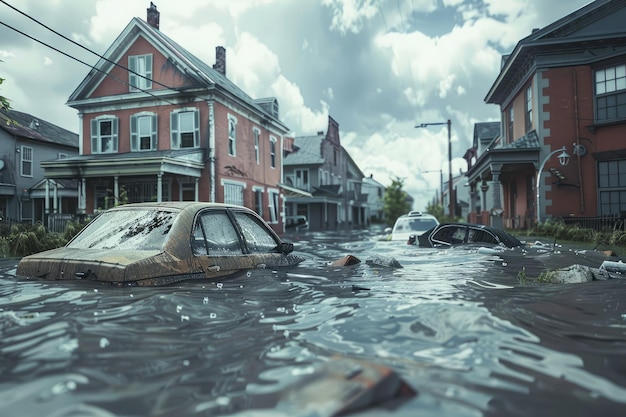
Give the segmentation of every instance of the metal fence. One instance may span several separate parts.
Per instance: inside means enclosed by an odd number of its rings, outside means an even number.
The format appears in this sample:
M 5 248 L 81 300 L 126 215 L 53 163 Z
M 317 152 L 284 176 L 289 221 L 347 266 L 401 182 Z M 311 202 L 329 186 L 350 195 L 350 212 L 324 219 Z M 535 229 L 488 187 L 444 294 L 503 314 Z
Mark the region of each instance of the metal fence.
M 615 215 L 611 216 L 583 217 L 564 217 L 560 218 L 566 226 L 577 226 L 586 229 L 590 229 L 601 232 L 625 231 L 625 217 L 622 215 Z

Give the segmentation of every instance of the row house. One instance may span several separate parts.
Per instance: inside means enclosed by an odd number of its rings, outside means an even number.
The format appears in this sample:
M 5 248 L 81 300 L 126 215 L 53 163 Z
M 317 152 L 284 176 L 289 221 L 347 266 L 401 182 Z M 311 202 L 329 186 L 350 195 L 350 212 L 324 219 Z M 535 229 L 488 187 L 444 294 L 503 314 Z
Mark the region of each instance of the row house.
M 503 57 L 501 70 L 487 94 L 485 102 L 500 106 L 502 133 L 483 152 L 471 158 L 467 174 L 474 205 L 479 194 L 491 189 L 491 200 L 480 209 L 489 211 L 491 225 L 498 227 L 528 227 L 536 223 L 559 217 L 618 216 L 626 212 L 626 67 L 626 33 L 623 22 L 626 18 L 626 0 L 597 0 L 520 40 L 510 55 Z
M 80 156 L 42 163 L 46 178 L 57 180 L 72 179 L 79 183 L 78 213 L 88 214 L 122 203 L 161 201 L 199 201 L 233 203 L 253 208 L 279 233 L 283 233 L 283 200 L 280 186 L 284 142 L 290 130 L 280 121 L 278 101 L 274 97 L 253 99 L 226 77 L 226 49 L 217 46 L 215 64 L 211 67 L 190 53 L 159 30 L 160 13 L 152 2 L 147 11 L 147 20 L 133 18 L 71 95 L 67 104 L 78 111 L 80 122 Z
M 316 135 L 295 137 L 293 152 L 288 153 L 284 159 L 284 181 L 289 186 L 310 194 L 306 196 L 286 196 L 286 215 L 307 215 L 310 230 L 336 230 L 349 227 L 363 227 L 369 224 L 370 213 L 366 195 L 362 189 L 363 173 L 340 143 L 339 128 L 338 123 L 329 115 L 327 132 L 320 131 Z
M 44 172 L 40 165 L 42 161 L 55 160 L 64 160 L 78 155 L 79 145 L 78 135 L 35 116 L 15 110 L 0 111 L 0 221 L 11 222 L 46 222 L 48 213 L 76 213 L 77 189 L 77 182 L 71 179 L 43 180 Z
M 362 192 L 367 195 L 367 203 L 370 222 L 377 223 L 381 223 L 385 220 L 384 215 L 384 196 L 386 187 L 375 179 L 371 173 L 370 176 L 363 178 L 362 185 Z

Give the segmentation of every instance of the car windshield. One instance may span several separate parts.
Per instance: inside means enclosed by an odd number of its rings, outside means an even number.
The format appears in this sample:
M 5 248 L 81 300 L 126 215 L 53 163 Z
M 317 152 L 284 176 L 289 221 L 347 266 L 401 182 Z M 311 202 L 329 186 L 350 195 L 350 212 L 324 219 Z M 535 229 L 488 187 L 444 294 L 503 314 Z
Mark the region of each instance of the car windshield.
M 85 249 L 147 250 L 158 250 L 162 248 L 177 213 L 155 209 L 129 209 L 111 211 L 103 213 L 86 226 L 67 246 L 68 248 Z
M 398 220 L 394 228 L 393 233 L 402 233 L 419 232 L 423 232 L 437 226 L 437 222 L 431 218 L 416 218 L 409 217 L 405 218 L 398 219 Z

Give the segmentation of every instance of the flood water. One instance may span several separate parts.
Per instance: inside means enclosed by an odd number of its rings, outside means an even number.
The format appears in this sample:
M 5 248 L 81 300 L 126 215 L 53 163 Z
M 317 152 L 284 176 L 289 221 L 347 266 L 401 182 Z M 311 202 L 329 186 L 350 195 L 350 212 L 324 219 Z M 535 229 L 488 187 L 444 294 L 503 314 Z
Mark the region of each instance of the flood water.
M 306 234 L 286 236 L 296 244 L 296 253 L 307 259 L 298 267 L 281 270 L 255 270 L 221 281 L 187 282 L 160 288 L 116 288 L 85 282 L 48 282 L 13 276 L 17 259 L 0 260 L 0 416 L 330 416 L 323 406 L 333 394 L 326 391 L 307 399 L 308 406 L 286 407 L 280 396 L 319 365 L 337 356 L 373 362 L 393 369 L 418 395 L 390 406 L 365 409 L 356 416 L 626 416 L 626 280 L 595 281 L 583 284 L 553 285 L 519 284 L 515 272 L 495 261 L 493 255 L 460 249 L 420 249 L 396 242 L 378 241 L 376 235 L 364 232 L 348 234 Z M 348 254 L 355 255 L 364 262 L 350 267 L 330 267 L 328 262 Z M 364 261 L 394 258 L 404 267 L 394 268 Z

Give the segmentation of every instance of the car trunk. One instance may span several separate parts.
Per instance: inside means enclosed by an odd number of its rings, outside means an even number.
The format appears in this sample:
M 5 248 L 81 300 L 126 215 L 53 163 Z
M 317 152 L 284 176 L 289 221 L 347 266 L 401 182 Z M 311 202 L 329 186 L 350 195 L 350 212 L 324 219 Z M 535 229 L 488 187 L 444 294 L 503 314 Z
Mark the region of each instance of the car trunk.
M 142 250 L 127 250 L 123 251 L 115 250 L 104 251 L 100 250 L 72 249 L 65 247 L 24 257 L 19 263 L 16 273 L 21 276 L 36 277 L 52 280 L 79 280 L 83 279 L 93 281 L 120 282 L 129 281 L 126 271 L 128 266 L 141 261 L 156 256 L 162 252 L 155 250 L 148 251 Z

